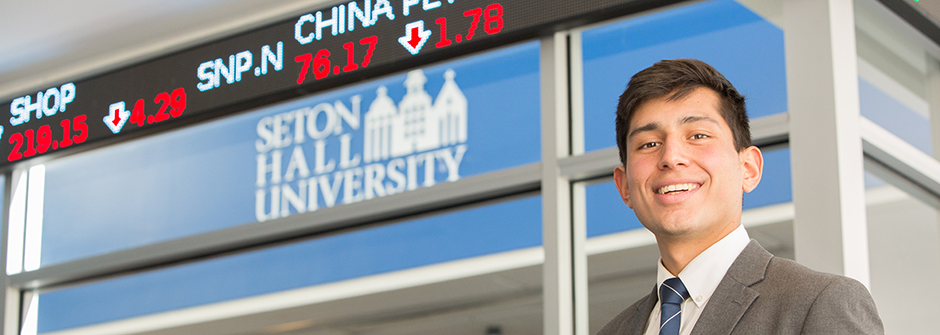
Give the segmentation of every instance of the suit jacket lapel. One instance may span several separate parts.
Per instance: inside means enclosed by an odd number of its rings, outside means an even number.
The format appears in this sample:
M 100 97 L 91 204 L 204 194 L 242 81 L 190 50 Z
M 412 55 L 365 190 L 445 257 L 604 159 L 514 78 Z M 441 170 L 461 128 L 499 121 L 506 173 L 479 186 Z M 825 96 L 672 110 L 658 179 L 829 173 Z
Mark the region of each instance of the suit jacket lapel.
M 731 266 L 708 301 L 693 329 L 691 335 L 714 334 L 729 335 L 743 315 L 758 296 L 759 292 L 749 287 L 763 280 L 767 266 L 773 256 L 752 239 L 748 246 L 744 249 Z
M 656 291 L 656 287 L 654 287 L 653 292 L 642 301 L 636 305 L 637 310 L 633 315 L 633 317 L 629 322 L 625 323 L 623 329 L 628 330 L 628 334 L 642 334 L 646 331 L 650 314 L 653 308 L 658 301 L 658 295 Z

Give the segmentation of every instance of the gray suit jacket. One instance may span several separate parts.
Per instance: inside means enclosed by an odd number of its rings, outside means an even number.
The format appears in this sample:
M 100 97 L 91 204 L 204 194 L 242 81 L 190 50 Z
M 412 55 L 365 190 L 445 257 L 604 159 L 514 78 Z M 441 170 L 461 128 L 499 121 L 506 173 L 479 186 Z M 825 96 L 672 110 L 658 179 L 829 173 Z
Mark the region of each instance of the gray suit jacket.
M 883 334 L 884 330 L 871 295 L 862 284 L 846 277 L 814 271 L 789 260 L 775 257 L 752 240 L 733 263 L 706 305 L 692 331 L 691 335 L 722 334 Z M 641 334 L 645 332 L 650 314 L 658 299 L 655 289 L 652 293 L 636 302 L 617 316 L 600 331 L 598 335 L 619 334 Z

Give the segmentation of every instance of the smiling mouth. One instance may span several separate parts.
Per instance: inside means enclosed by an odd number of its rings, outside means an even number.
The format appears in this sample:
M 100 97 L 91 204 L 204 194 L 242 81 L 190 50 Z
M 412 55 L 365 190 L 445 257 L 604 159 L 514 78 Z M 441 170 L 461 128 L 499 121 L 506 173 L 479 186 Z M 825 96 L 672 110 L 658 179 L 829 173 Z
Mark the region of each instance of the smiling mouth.
M 681 192 L 690 191 L 698 188 L 700 186 L 695 183 L 686 183 L 682 184 L 677 184 L 664 186 L 655 191 L 659 194 L 676 194 Z

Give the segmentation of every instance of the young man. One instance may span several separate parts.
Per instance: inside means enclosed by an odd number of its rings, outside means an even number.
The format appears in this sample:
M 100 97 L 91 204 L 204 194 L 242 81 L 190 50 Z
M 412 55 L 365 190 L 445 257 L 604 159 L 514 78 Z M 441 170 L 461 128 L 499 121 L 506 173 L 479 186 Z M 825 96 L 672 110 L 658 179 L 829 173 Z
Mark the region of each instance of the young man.
M 763 162 L 760 150 L 752 144 L 744 100 L 727 79 L 709 65 L 697 60 L 678 59 L 661 61 L 633 76 L 619 101 L 616 120 L 617 139 L 622 165 L 614 170 L 614 180 L 625 204 L 634 210 L 641 223 L 655 235 L 662 256 L 658 265 L 658 282 L 653 292 L 630 306 L 602 329 L 599 334 L 875 334 L 883 334 L 883 326 L 868 290 L 856 281 L 845 277 L 813 271 L 792 261 L 775 257 L 749 238 L 741 223 L 743 193 L 753 190 L 761 179 Z

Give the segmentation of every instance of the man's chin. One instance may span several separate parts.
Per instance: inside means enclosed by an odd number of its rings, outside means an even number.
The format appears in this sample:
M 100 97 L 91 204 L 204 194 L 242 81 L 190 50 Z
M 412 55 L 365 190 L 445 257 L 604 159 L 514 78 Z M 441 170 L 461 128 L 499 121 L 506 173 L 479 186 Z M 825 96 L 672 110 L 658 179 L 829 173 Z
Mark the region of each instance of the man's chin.
M 691 238 L 695 237 L 695 231 L 692 226 L 684 225 L 663 225 L 654 229 L 650 229 L 651 232 L 659 238 L 663 238 L 673 240 Z
M 700 225 L 695 216 L 689 214 L 681 213 L 678 215 L 671 215 L 667 218 L 661 218 L 655 221 L 655 225 L 656 229 L 649 229 L 654 232 L 659 231 L 663 234 L 670 235 L 682 235 L 687 234 L 695 230 Z

